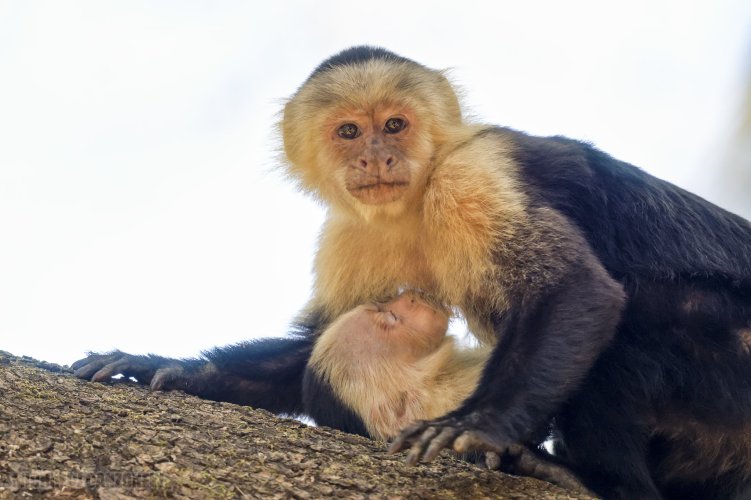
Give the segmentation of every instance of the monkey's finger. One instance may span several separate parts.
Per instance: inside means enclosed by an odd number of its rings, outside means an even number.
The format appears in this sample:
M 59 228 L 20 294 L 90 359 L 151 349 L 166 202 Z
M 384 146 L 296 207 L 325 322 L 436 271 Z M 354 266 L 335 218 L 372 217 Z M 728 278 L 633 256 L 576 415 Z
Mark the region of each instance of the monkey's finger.
M 444 448 L 449 448 L 451 443 L 455 440 L 458 430 L 452 427 L 444 427 L 438 436 L 431 440 L 429 445 L 422 458 L 422 462 L 429 462 L 436 458 Z
M 517 464 L 517 472 L 518 474 L 537 478 L 560 486 L 571 490 L 591 494 L 575 475 L 562 466 L 553 463 L 539 457 L 525 448 L 520 451 Z
M 518 458 L 529 452 L 526 447 L 518 443 L 512 443 L 506 447 L 505 454 L 511 457 Z
M 92 376 L 109 363 L 106 359 L 99 360 L 93 361 L 75 366 L 72 367 L 74 371 L 74 375 L 79 378 L 90 380 Z M 86 361 L 85 359 L 80 361 Z
M 159 368 L 152 378 L 150 385 L 150 389 L 155 390 L 167 390 L 175 386 L 175 383 L 184 372 L 184 370 L 180 367 L 174 366 L 176 367 Z
M 76 361 L 70 366 L 76 376 L 79 378 L 89 379 L 92 375 L 105 366 L 123 357 L 124 353 L 116 350 L 105 354 L 88 353 L 87 357 Z
M 417 441 L 413 443 L 406 457 L 406 463 L 411 466 L 416 465 L 423 453 L 425 446 L 435 437 L 438 432 L 437 428 L 431 426 L 424 431 Z
M 74 372 L 87 365 L 91 363 L 92 362 L 92 358 L 93 358 L 97 355 L 90 354 L 85 358 L 78 360 L 71 364 L 71 368 Z
M 486 467 L 490 470 L 499 470 L 501 466 L 501 458 L 499 454 L 493 451 L 485 452 L 485 463 Z
M 101 382 L 109 380 L 114 376 L 123 373 L 130 365 L 129 361 L 125 359 L 120 359 L 120 360 L 110 363 L 100 369 L 91 377 L 91 381 L 97 382 Z
M 414 439 L 418 434 L 422 434 L 426 426 L 425 421 L 417 421 L 404 428 L 390 446 L 388 450 L 388 454 L 395 454 L 408 448 Z
M 500 445 L 495 443 L 485 434 L 474 431 L 465 431 L 453 441 L 453 449 L 459 453 L 465 453 L 473 450 L 490 451 L 500 453 L 505 453 L 509 445 Z

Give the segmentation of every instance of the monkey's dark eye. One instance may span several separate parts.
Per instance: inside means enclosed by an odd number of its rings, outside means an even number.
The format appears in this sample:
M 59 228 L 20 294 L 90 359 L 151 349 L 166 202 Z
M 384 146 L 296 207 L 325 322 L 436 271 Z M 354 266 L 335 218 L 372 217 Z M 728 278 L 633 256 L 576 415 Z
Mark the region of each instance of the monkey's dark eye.
M 349 140 L 357 138 L 361 132 L 357 125 L 351 123 L 347 123 L 339 127 L 337 131 L 338 136 L 344 139 L 348 139 Z
M 395 134 L 401 131 L 405 128 L 406 124 L 405 120 L 401 118 L 394 117 L 387 120 L 384 127 L 384 132 L 391 134 Z

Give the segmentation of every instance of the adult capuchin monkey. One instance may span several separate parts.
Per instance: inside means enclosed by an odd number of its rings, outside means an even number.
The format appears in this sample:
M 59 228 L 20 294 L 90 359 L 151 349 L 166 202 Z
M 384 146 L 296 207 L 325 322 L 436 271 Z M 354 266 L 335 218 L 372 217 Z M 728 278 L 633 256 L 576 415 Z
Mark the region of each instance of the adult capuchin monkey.
M 406 292 L 388 302 L 363 304 L 339 316 L 317 339 L 308 364 L 310 370 L 332 387 L 338 388 L 337 397 L 363 421 L 362 434 L 383 440 L 390 440 L 398 436 L 404 427 L 417 421 L 440 417 L 455 409 L 475 391 L 490 351 L 489 347 L 459 348 L 447 331 L 449 317 L 445 310 L 421 298 L 419 294 Z M 501 454 L 493 452 L 465 457 L 474 461 L 484 460 L 487 467 L 521 475 L 533 476 L 573 490 L 587 491 L 569 471 L 553 463 L 539 445 L 545 437 L 541 436 L 529 444 L 510 447 Z
M 335 318 L 360 304 L 398 295 L 399 289 L 418 289 L 464 314 L 473 335 L 493 348 L 474 393 L 450 414 L 408 426 L 393 443 L 392 451 L 409 449 L 408 461 L 431 460 L 443 449 L 501 451 L 527 440 L 553 421 L 560 439 L 557 453 L 587 486 L 606 498 L 751 498 L 751 224 L 690 193 L 613 158 L 587 144 L 559 137 L 539 138 L 508 129 L 465 122 L 454 90 L 444 74 L 382 49 L 357 46 L 333 56 L 320 65 L 286 104 L 281 125 L 289 177 L 327 206 L 328 213 L 316 258 L 314 295 L 291 337 L 260 340 L 207 352 L 204 359 L 180 360 L 115 353 L 91 356 L 74 364 L 79 377 L 101 381 L 121 372 L 157 389 L 181 389 L 203 397 L 248 404 L 286 413 L 302 413 L 340 429 L 357 431 L 359 419 L 339 398 L 342 388 L 330 385 L 308 362 L 315 340 Z

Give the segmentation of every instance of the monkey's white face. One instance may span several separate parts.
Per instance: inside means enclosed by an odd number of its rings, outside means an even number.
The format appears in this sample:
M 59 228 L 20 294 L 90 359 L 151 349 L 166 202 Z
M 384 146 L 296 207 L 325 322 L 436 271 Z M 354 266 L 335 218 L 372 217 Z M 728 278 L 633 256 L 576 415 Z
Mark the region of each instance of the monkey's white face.
M 388 302 L 368 304 L 356 308 L 348 319 L 348 323 L 345 327 L 351 336 L 361 336 L 356 342 L 369 345 L 370 351 L 380 351 L 394 357 L 404 358 L 403 361 L 414 362 L 428 355 L 440 346 L 446 334 L 448 323 L 448 316 L 411 293 L 405 293 Z
M 442 312 L 437 310 L 415 295 L 408 292 L 400 295 L 389 302 L 375 305 L 382 314 L 391 316 L 396 325 L 402 325 L 407 328 L 425 335 L 442 338 L 445 333 L 448 326 L 448 317 Z
M 409 107 L 389 104 L 378 104 L 371 109 L 342 110 L 332 114 L 326 125 L 331 151 L 336 159 L 337 169 L 335 176 L 349 195 L 358 202 L 367 205 L 383 205 L 402 200 L 408 196 L 411 190 L 420 184 L 430 156 L 425 146 L 420 144 L 419 123 L 416 115 Z

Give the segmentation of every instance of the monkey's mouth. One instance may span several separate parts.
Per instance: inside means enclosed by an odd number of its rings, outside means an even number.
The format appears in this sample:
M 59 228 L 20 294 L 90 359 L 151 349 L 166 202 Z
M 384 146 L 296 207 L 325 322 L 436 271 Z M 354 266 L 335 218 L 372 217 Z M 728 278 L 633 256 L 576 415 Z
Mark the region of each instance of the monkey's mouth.
M 348 191 L 355 197 L 364 203 L 369 204 L 379 204 L 394 201 L 400 198 L 409 185 L 409 183 L 404 181 L 377 181 L 358 185 L 348 186 Z
M 376 302 L 374 304 L 378 312 L 379 313 L 389 317 L 389 318 L 395 322 L 399 319 L 397 315 L 388 307 L 389 303 L 380 303 Z
M 377 182 L 365 184 L 358 186 L 352 188 L 355 190 L 369 190 L 385 188 L 384 189 L 399 187 L 404 186 L 405 188 L 408 184 L 407 182 L 399 181 L 390 182 L 382 181 L 377 181 Z

